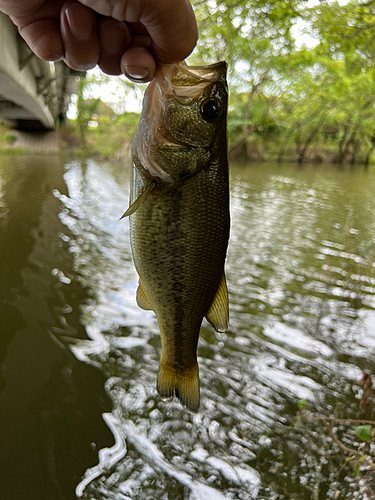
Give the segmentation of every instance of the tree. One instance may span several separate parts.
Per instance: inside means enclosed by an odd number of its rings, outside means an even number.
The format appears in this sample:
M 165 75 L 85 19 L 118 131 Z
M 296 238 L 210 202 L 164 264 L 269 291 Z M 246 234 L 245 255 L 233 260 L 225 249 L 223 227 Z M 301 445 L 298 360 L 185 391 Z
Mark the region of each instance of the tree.
M 87 149 L 87 142 L 86 140 L 88 123 L 93 115 L 96 111 L 100 103 L 100 98 L 94 99 L 89 99 L 85 98 L 85 90 L 89 82 L 86 77 L 80 77 L 78 88 L 77 105 L 77 122 L 81 144 L 84 151 L 88 150 Z
M 204 1 L 198 0 L 193 2 L 201 30 L 201 38 L 198 45 L 194 61 L 214 62 L 221 58 L 228 62 L 230 84 L 232 93 L 241 95 L 241 104 L 232 115 L 236 122 L 237 132 L 241 127 L 241 133 L 236 135 L 236 143 L 232 146 L 238 149 L 246 160 L 249 156 L 249 137 L 257 130 L 261 129 L 269 114 L 269 102 L 275 100 L 280 74 L 280 56 L 291 52 L 294 48 L 294 39 L 290 32 L 294 22 L 299 16 L 304 2 L 296 0 L 292 1 L 276 0 L 271 1 L 257 0 L 250 1 L 220 0 Z M 257 114 L 253 113 L 254 105 L 257 106 Z M 263 113 L 258 112 L 263 108 Z

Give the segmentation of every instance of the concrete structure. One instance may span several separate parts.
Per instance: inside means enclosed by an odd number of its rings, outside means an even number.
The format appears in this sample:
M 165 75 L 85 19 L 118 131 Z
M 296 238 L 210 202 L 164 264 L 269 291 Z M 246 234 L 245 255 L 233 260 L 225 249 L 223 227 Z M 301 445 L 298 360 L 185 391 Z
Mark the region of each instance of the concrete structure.
M 16 127 L 30 129 L 53 129 L 60 118 L 64 116 L 71 98 L 71 94 L 76 92 L 77 86 L 77 73 L 67 67 L 64 62 L 52 63 L 42 61 L 34 55 L 18 33 L 17 29 L 6 15 L 0 13 L 0 117 L 9 121 Z

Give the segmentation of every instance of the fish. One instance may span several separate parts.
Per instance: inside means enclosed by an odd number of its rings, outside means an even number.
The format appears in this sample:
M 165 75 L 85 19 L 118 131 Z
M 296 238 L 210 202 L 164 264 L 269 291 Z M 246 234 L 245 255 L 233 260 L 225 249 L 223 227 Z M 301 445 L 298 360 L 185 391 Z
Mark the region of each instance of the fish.
M 230 227 L 227 139 L 227 116 L 228 96 L 226 63 L 222 61 L 212 65 L 188 66 L 185 62 L 176 64 L 162 64 L 157 67 L 156 76 L 146 89 L 140 120 L 132 145 L 132 171 L 130 205 L 123 217 L 130 216 L 130 235 L 132 254 L 139 281 L 136 297 L 139 308 L 154 311 L 160 328 L 162 348 L 156 390 L 164 401 L 176 396 L 183 406 L 193 413 L 199 412 L 200 400 L 199 369 L 197 359 L 197 346 L 202 322 L 205 317 L 219 333 L 228 329 L 229 316 L 228 293 L 225 275 L 225 265 Z

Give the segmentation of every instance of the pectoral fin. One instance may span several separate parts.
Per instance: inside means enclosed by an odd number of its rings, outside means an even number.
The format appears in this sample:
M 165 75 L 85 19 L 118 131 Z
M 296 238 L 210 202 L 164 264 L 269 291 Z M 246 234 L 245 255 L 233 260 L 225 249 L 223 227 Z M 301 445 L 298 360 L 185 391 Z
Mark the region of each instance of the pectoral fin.
M 125 213 L 121 216 L 120 220 L 134 213 L 149 197 L 155 186 L 155 182 L 151 182 L 150 184 L 143 192 L 130 206 Z
M 136 297 L 137 303 L 139 307 L 145 310 L 153 310 L 152 306 L 151 305 L 144 289 L 142 282 L 139 279 L 139 283 L 138 288 L 136 293 Z
M 227 330 L 229 321 L 229 303 L 227 286 L 225 276 L 223 272 L 221 279 L 220 284 L 217 291 L 213 301 L 206 315 L 206 318 L 218 332 L 224 332 Z

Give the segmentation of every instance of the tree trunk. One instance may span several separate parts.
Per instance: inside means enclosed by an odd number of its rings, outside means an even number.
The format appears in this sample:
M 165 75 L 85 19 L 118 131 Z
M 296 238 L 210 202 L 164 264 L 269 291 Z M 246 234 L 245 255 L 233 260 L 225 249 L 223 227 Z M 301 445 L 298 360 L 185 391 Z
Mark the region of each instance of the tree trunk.
M 232 159 L 239 158 L 244 161 L 248 161 L 250 159 L 249 157 L 247 145 L 247 140 L 248 136 L 242 137 L 239 141 L 232 146 L 231 147 L 228 153 L 229 158 Z M 256 127 L 249 127 L 248 130 L 248 135 L 252 134 L 256 129 Z
M 354 134 L 351 140 L 352 149 L 351 154 L 350 164 L 353 165 L 356 163 L 356 160 L 358 152 L 360 148 L 360 144 L 358 139 L 356 138 L 356 134 Z
M 308 148 L 315 138 L 319 131 L 324 121 L 326 115 L 322 115 L 319 120 L 317 124 L 311 132 L 304 144 L 300 150 L 298 158 L 298 163 L 301 164 L 305 159 Z
M 230 152 L 242 157 L 240 158 L 248 162 L 250 159 L 249 149 L 247 141 L 248 137 L 257 129 L 257 125 L 249 125 L 251 107 L 255 93 L 257 92 L 259 87 L 261 87 L 268 78 L 268 70 L 259 80 L 257 84 L 253 83 L 250 90 L 248 94 L 248 99 L 245 105 L 243 120 L 242 131 L 242 136 L 240 140 L 231 148 Z
M 299 121 L 296 125 L 296 130 L 297 130 L 295 142 L 295 151 L 297 158 L 299 158 L 301 150 L 301 128 L 303 124 Z
M 296 128 L 296 125 L 293 125 L 287 132 L 285 136 L 281 146 L 280 147 L 278 155 L 278 160 L 277 158 L 278 163 L 282 163 L 284 158 L 285 150 L 289 142 L 292 135 Z
M 371 157 L 373 152 L 375 148 L 375 132 L 374 132 L 371 138 L 371 145 L 367 152 L 364 163 L 365 169 L 367 170 L 370 163 Z
M 344 125 L 344 130 L 343 135 L 339 143 L 337 153 L 333 160 L 333 163 L 342 164 L 344 160 L 345 156 L 346 145 L 347 141 L 347 137 L 349 133 L 349 129 L 351 121 L 350 117 Z
M 241 157 L 244 161 L 249 161 L 249 155 L 247 145 L 247 139 L 251 133 L 250 129 L 254 127 L 249 127 L 250 110 L 253 99 L 254 94 L 256 90 L 256 87 L 253 87 L 251 91 L 249 92 L 248 99 L 245 106 L 244 117 L 244 122 L 242 128 L 242 139 L 238 142 L 236 146 L 240 147 L 241 149 L 240 153 Z

